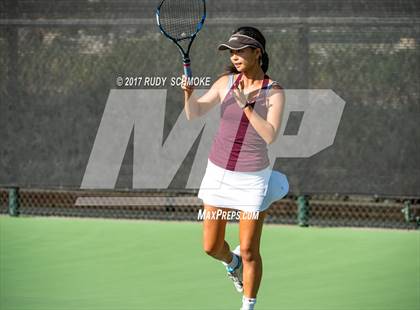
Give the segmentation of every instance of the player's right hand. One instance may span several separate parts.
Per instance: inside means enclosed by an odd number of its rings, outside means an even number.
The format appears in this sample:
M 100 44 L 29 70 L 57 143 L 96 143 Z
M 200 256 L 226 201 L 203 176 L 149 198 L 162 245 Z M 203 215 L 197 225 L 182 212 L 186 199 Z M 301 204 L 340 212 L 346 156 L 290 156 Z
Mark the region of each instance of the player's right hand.
M 187 77 L 186 75 L 182 75 L 181 87 L 184 91 L 185 94 L 189 96 L 192 94 L 193 90 L 194 90 L 193 85 L 189 85 L 187 82 Z

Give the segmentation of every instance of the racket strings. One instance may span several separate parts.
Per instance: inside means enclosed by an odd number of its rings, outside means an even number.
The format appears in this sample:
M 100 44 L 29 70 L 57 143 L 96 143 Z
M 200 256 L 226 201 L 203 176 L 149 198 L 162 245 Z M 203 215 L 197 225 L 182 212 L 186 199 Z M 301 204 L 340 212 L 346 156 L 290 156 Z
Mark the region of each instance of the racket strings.
M 160 14 L 159 18 L 161 26 L 167 34 L 177 40 L 181 40 L 190 37 L 196 33 L 198 29 L 197 28 L 201 21 L 204 14 L 204 4 L 202 0 L 172 0 L 170 1 L 164 1 L 160 9 Z

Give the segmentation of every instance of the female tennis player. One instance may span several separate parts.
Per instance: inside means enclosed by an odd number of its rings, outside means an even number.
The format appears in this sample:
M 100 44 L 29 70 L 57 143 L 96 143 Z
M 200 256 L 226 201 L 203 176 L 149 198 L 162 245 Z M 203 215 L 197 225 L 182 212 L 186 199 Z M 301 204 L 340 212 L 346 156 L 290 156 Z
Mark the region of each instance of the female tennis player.
M 203 242 L 204 252 L 220 261 L 226 266 L 228 277 L 232 280 L 238 292 L 243 293 L 241 310 L 254 309 L 262 275 L 262 260 L 260 254 L 260 241 L 263 223 L 266 212 L 272 202 L 283 197 L 288 191 L 287 178 L 282 174 L 270 169 L 267 146 L 275 141 L 279 132 L 284 102 L 284 94 L 281 86 L 265 74 L 268 68 L 269 60 L 265 47 L 265 38 L 258 29 L 251 27 L 241 27 L 236 30 L 226 43 L 219 45 L 218 50 L 229 50 L 231 64 L 228 71 L 215 81 L 209 91 L 199 98 L 194 96 L 193 89 L 183 76 L 182 88 L 185 96 L 185 111 L 189 120 L 203 115 L 216 105 L 221 103 L 221 119 L 218 131 L 213 141 L 204 178 L 197 196 L 204 201 Z M 226 224 L 229 217 L 228 210 L 231 218 L 239 218 L 240 244 L 232 252 L 229 244 L 224 240 Z

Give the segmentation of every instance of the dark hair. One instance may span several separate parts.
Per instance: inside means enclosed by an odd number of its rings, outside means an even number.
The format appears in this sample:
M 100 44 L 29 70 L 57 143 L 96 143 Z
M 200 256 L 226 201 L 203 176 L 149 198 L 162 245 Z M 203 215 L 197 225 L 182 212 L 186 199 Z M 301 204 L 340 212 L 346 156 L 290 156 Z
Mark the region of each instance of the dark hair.
M 248 26 L 238 27 L 232 34 L 241 34 L 246 35 L 253 38 L 259 42 L 263 47 L 265 51 L 262 51 L 261 66 L 262 69 L 264 73 L 266 73 L 268 69 L 269 65 L 269 58 L 267 53 L 265 49 L 266 41 L 263 35 L 257 28 Z M 226 70 L 225 74 L 235 73 L 239 73 L 235 67 L 231 64 L 226 68 Z

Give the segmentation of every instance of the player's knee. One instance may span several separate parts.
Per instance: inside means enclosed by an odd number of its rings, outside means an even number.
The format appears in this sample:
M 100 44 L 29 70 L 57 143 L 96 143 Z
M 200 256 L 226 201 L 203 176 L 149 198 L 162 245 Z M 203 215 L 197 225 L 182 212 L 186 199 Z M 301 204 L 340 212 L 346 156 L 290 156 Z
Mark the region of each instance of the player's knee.
M 205 253 L 210 256 L 214 257 L 218 256 L 218 255 L 220 251 L 220 246 L 218 244 L 214 243 L 205 243 L 203 247 Z
M 255 249 L 255 247 L 249 246 L 242 246 L 241 244 L 241 251 L 240 251 L 242 259 L 245 262 L 250 262 L 255 261 L 259 258 L 260 254 L 258 249 Z

